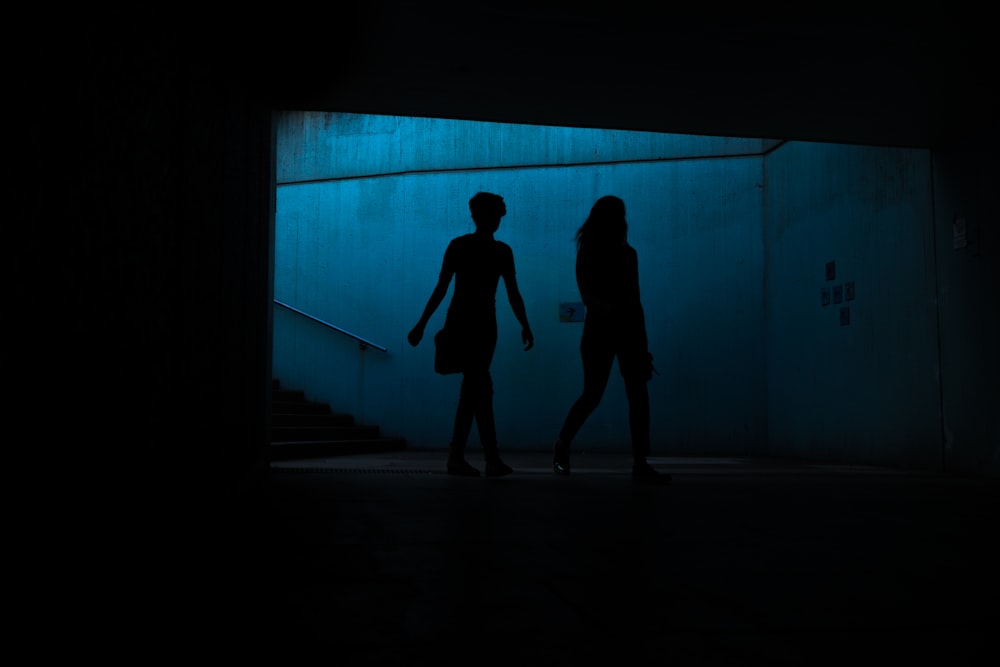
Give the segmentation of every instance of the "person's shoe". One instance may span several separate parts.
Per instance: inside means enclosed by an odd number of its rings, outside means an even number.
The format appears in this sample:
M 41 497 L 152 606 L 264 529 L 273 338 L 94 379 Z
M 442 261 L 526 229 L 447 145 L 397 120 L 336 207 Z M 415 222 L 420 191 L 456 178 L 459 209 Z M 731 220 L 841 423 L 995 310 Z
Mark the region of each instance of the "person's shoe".
M 447 464 L 447 474 L 456 476 L 475 477 L 479 477 L 481 473 L 464 459 L 453 459 L 449 458 Z
M 666 473 L 661 473 L 656 470 L 646 462 L 633 464 L 632 478 L 633 482 L 653 485 L 666 484 L 671 481 L 671 476 Z
M 565 476 L 570 474 L 569 447 L 560 440 L 557 440 L 553 449 L 553 470 L 555 474 Z
M 507 475 L 513 472 L 513 469 L 498 458 L 486 462 L 486 477 L 498 477 Z

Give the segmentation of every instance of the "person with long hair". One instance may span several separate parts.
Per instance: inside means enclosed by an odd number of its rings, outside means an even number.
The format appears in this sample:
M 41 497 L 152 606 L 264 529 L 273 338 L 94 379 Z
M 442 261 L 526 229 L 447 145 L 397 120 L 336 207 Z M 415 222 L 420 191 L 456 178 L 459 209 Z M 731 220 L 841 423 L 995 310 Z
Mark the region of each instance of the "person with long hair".
M 625 204 L 621 198 L 609 195 L 598 199 L 575 236 L 577 249 L 575 270 L 578 288 L 586 310 L 580 345 L 584 379 L 582 392 L 569 410 L 554 446 L 553 469 L 557 475 L 569 475 L 571 470 L 569 454 L 572 441 L 587 419 L 599 405 L 609 380 L 613 362 L 617 358 L 629 406 L 629 423 L 633 463 L 632 478 L 635 482 L 659 484 L 670 481 L 670 475 L 657 471 L 647 462 L 650 446 L 650 404 L 647 384 L 654 371 L 650 354 L 643 307 L 640 298 L 637 252 L 628 242 Z
M 510 306 L 522 329 L 521 335 L 526 351 L 533 347 L 534 340 L 516 278 L 513 253 L 509 245 L 493 238 L 501 219 L 507 212 L 503 197 L 493 193 L 479 192 L 470 199 L 469 208 L 476 227 L 474 232 L 454 238 L 447 247 L 437 283 L 417 324 L 408 334 L 408 341 L 415 347 L 421 340 L 428 321 L 446 295 L 451 279 L 455 277 L 455 288 L 447 312 L 444 328 L 455 345 L 460 371 L 463 375 L 447 463 L 447 474 L 479 477 L 480 472 L 465 459 L 466 442 L 475 419 L 484 454 L 486 475 L 490 478 L 509 474 L 513 471 L 499 456 L 493 405 L 493 386 L 490 368 L 496 347 L 498 335 L 495 302 L 499 279 L 503 278 Z

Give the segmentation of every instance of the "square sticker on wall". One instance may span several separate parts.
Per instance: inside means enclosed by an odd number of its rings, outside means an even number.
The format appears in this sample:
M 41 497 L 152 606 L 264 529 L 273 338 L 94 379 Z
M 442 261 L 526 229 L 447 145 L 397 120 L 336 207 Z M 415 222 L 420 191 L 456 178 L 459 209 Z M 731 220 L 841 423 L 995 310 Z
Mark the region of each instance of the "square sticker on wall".
M 583 303 L 577 302 L 564 302 L 559 304 L 559 316 L 560 322 L 584 322 L 585 308 Z
M 966 219 L 963 217 L 956 216 L 953 221 L 953 248 L 958 249 L 966 247 L 968 244 Z

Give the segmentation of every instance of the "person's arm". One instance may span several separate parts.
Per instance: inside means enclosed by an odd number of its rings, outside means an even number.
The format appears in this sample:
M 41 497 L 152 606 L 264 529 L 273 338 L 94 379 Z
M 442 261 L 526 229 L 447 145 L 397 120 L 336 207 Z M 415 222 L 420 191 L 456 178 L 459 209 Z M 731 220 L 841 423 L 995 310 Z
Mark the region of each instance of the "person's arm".
M 446 259 L 442 267 L 437 284 L 433 290 L 422 314 L 418 322 L 408 334 L 408 341 L 413 346 L 417 346 L 422 339 L 426 325 L 433 314 L 445 298 L 453 273 L 446 255 Z
M 656 371 L 652 364 L 653 356 L 648 351 L 648 338 L 643 307 L 641 303 L 640 294 L 638 261 L 638 257 L 634 248 L 630 248 L 628 254 L 629 289 L 630 295 L 629 302 L 633 304 L 632 311 L 634 312 L 636 332 L 639 337 L 637 343 L 642 351 L 646 352 L 649 362 L 648 378 Z
M 504 280 L 509 303 L 515 316 L 522 327 L 522 341 L 525 345 L 525 351 L 532 349 L 534 342 L 533 334 L 529 325 L 526 313 L 524 302 L 517 283 L 515 275 L 512 273 L 504 277 Z

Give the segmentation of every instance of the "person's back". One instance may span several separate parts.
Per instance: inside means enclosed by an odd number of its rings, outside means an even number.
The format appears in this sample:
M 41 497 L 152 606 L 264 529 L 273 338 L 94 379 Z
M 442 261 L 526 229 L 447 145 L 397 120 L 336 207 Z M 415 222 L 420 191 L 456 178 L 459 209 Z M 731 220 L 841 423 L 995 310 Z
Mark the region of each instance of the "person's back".
M 609 327 L 633 329 L 645 326 L 639 290 L 637 253 L 633 247 L 624 242 L 615 244 L 586 243 L 577 252 L 576 269 L 577 284 L 592 324 L 600 324 Z
M 508 276 L 513 272 L 513 255 L 509 246 L 501 241 L 482 237 L 473 233 L 454 238 L 446 251 L 443 270 L 453 272 L 456 281 L 448 316 L 461 320 L 470 319 L 480 321 L 496 317 L 496 295 L 500 278 Z

